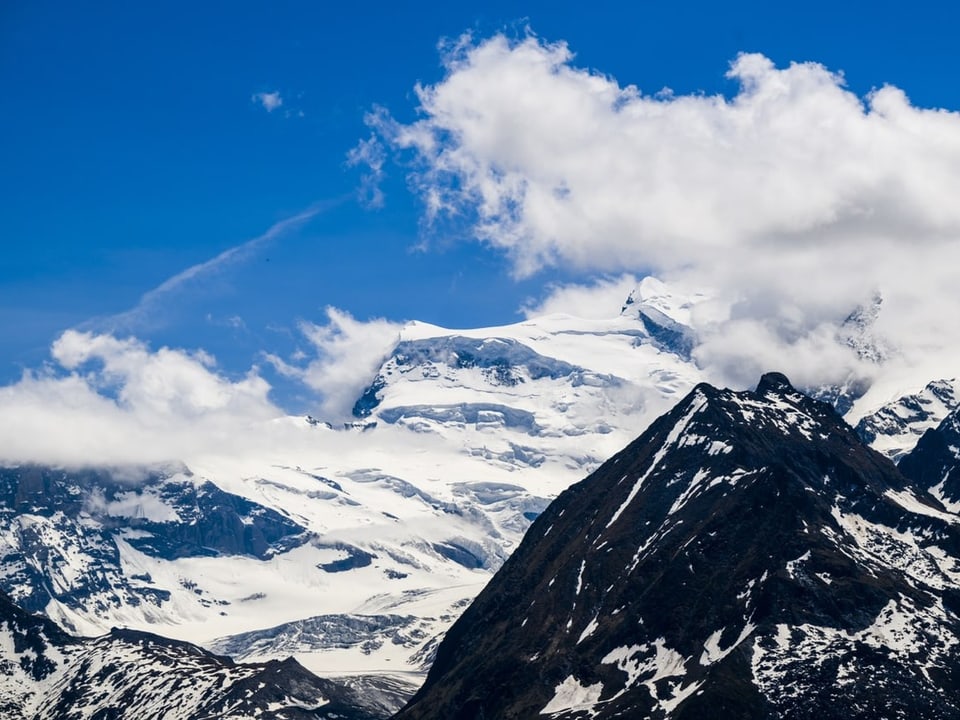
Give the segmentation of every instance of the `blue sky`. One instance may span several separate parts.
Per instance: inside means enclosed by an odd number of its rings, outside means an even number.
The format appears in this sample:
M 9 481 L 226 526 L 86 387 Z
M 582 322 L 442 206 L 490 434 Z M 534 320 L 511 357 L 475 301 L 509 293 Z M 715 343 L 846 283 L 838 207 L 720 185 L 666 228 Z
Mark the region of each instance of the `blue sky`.
M 478 42 L 499 32 L 521 39 L 527 26 L 546 42 L 565 41 L 574 54 L 573 66 L 597 71 L 649 94 L 668 86 L 677 94 L 735 94 L 737 85 L 724 75 L 739 52 L 762 52 L 780 68 L 793 61 L 814 61 L 845 74 L 848 88 L 860 97 L 888 82 L 905 90 L 914 106 L 960 109 L 960 56 L 955 49 L 956 12 L 944 3 L 742 3 L 731 7 L 710 3 L 376 3 L 348 8 L 346 3 L 62 3 L 13 1 L 0 8 L 0 194 L 0 239 L 0 381 L 9 382 L 46 359 L 51 342 L 69 327 L 112 330 L 109 320 L 136 307 L 142 296 L 178 274 L 262 235 L 277 223 L 314 208 L 314 217 L 248 251 L 197 282 L 164 295 L 159 311 L 134 326 L 119 328 L 152 344 L 207 349 L 227 372 L 244 372 L 263 352 L 291 353 L 297 345 L 297 321 L 323 322 L 326 306 L 341 308 L 357 318 L 418 319 L 454 328 L 516 321 L 523 303 L 543 296 L 549 283 L 586 281 L 594 271 L 561 263 L 518 281 L 503 250 L 470 240 L 474 230 L 467 223 L 446 223 L 430 232 L 426 250 L 416 249 L 424 238 L 423 204 L 406 182 L 408 155 L 388 147 L 383 207 L 371 209 L 355 199 L 362 171 L 346 164 L 347 153 L 370 134 L 363 117 L 378 105 L 403 124 L 417 119 L 416 83 L 435 84 L 445 78 L 437 43 L 469 31 Z M 257 93 L 279 93 L 283 104 L 270 111 L 253 99 Z

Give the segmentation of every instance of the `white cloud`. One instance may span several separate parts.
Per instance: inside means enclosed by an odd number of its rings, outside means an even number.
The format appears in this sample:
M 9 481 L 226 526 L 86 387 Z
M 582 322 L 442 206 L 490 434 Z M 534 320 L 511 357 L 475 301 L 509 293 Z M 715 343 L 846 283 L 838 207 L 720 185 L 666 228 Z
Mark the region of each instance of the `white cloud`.
M 115 465 L 186 461 L 210 455 L 229 456 L 239 453 L 271 455 L 299 449 L 317 439 L 305 438 L 284 420 L 287 414 L 269 399 L 270 386 L 254 368 L 241 378 L 230 378 L 218 370 L 215 359 L 202 350 L 190 351 L 165 347 L 154 350 L 135 338 L 68 330 L 51 347 L 52 362 L 40 370 L 25 373 L 19 382 L 0 387 L 0 463 L 34 462 L 73 465 Z M 327 324 L 301 323 L 301 328 L 314 353 L 295 357 L 295 365 L 271 355 L 266 358 L 280 373 L 298 380 L 316 392 L 322 419 L 350 420 L 352 404 L 375 375 L 379 364 L 397 343 L 401 326 L 384 320 L 360 321 L 334 308 L 327 308 Z
M 0 435 L 4 440 L 0 461 L 76 464 L 145 463 L 175 461 L 208 452 L 225 452 L 263 442 L 263 426 L 283 414 L 268 399 L 269 385 L 254 371 L 235 381 L 218 373 L 212 358 L 204 353 L 162 348 L 153 352 L 141 341 L 70 330 L 63 334 L 51 347 L 54 364 L 41 371 L 26 373 L 17 384 L 0 387 Z
M 202 476 L 213 476 L 228 489 L 233 480 L 296 464 L 312 467 L 356 468 L 394 463 L 395 468 L 415 473 L 422 462 L 421 451 L 457 462 L 460 454 L 437 437 L 417 435 L 397 426 L 380 426 L 374 443 L 367 434 L 331 431 L 290 416 L 269 401 L 269 385 L 254 369 L 241 378 L 226 377 L 207 353 L 165 348 L 154 350 L 136 339 L 69 331 L 54 344 L 51 363 L 39 370 L 25 373 L 19 381 L 0 388 L 0 464 L 37 463 L 56 466 L 110 467 L 114 475 L 136 483 L 150 467 L 184 464 Z M 375 321 L 371 328 L 331 310 L 331 327 L 317 329 L 317 339 L 329 338 L 330 346 L 324 346 L 326 360 L 311 369 L 311 376 L 356 382 L 360 376 L 350 372 L 349 345 L 361 351 L 372 346 L 360 338 L 385 326 Z
M 380 365 L 398 341 L 402 325 L 381 319 L 364 322 L 355 320 L 350 314 L 334 308 L 327 308 L 328 323 L 324 326 L 303 322 L 301 329 L 317 350 L 318 358 L 307 366 L 303 379 L 306 384 L 323 394 L 323 416 L 338 419 L 349 418 L 355 401 L 375 375 Z
M 298 379 L 317 392 L 321 399 L 319 414 L 323 419 L 334 421 L 351 420 L 353 404 L 375 376 L 378 368 L 397 344 L 402 324 L 380 319 L 359 322 L 348 313 L 329 306 L 326 310 L 328 322 L 324 326 L 302 321 L 300 329 L 311 344 L 315 355 L 306 365 L 294 365 L 272 355 L 267 358 L 281 374 Z
M 365 140 L 361 140 L 358 145 L 349 151 L 347 157 L 347 164 L 352 167 L 359 166 L 367 168 L 367 172 L 362 175 L 361 184 L 358 190 L 360 201 L 369 207 L 376 208 L 382 207 L 384 203 L 384 194 L 380 186 L 385 176 L 384 167 L 386 159 L 386 154 L 383 145 L 374 135 Z
M 94 375 L 98 383 L 116 387 L 118 405 L 154 422 L 162 423 L 171 418 L 178 420 L 201 417 L 220 412 L 229 412 L 249 418 L 265 418 L 276 413 L 267 400 L 268 384 L 255 374 L 235 383 L 215 374 L 215 360 L 203 351 L 190 353 L 165 347 L 153 352 L 137 339 L 120 340 L 108 335 L 97 335 L 70 330 L 64 333 L 52 346 L 51 354 L 65 370 L 77 371 L 91 361 L 99 364 Z
M 259 104 L 268 112 L 272 112 L 283 105 L 283 99 L 279 91 L 271 92 L 259 92 L 252 95 L 251 98 L 252 102 Z
M 627 273 L 614 278 L 604 277 L 585 284 L 573 283 L 556 285 L 549 288 L 547 296 L 536 302 L 530 301 L 522 310 L 527 319 L 555 313 L 571 315 L 576 317 L 601 319 L 615 317 L 624 302 L 637 285 L 638 281 L 635 275 Z
M 954 277 L 960 251 L 960 114 L 913 106 L 901 90 L 886 85 L 862 99 L 845 88 L 843 76 L 811 61 L 778 68 L 760 54 L 740 55 L 727 74 L 740 85 L 734 97 L 660 94 L 651 96 L 604 75 L 575 67 L 569 47 L 531 37 L 517 43 L 498 36 L 478 43 L 463 41 L 445 58 L 446 76 L 433 86 L 417 86 L 420 119 L 403 125 L 381 110 L 368 120 L 383 142 L 412 161 L 410 180 L 430 219 L 445 217 L 468 222 L 475 238 L 508 254 L 517 276 L 528 276 L 549 265 L 586 273 L 653 273 L 689 287 L 711 287 L 721 307 L 700 330 L 706 341 L 698 359 L 728 365 L 733 336 L 739 338 L 739 358 L 773 354 L 766 363 L 796 363 L 801 356 L 822 370 L 837 357 L 837 349 L 822 347 L 848 312 L 879 290 L 886 301 L 879 325 L 909 359 L 960 344 L 950 321 L 960 310 Z

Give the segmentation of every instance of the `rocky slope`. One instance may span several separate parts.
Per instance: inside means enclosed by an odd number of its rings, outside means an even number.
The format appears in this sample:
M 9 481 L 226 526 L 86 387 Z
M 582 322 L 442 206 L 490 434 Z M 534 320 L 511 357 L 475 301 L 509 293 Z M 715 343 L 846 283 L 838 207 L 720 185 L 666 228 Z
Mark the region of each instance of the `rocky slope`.
M 397 702 L 389 686 L 372 691 L 319 679 L 292 660 L 255 664 L 239 664 L 193 645 L 135 631 L 115 630 L 98 638 L 79 638 L 68 634 L 47 618 L 26 613 L 0 593 L 0 715 L 11 720 L 78 720 L 85 718 L 116 720 L 133 717 L 160 720 L 194 720 L 198 718 L 289 720 L 372 720 L 386 716 Z
M 926 490 L 941 503 L 952 511 L 960 513 L 960 409 L 955 409 L 943 419 L 937 427 L 927 429 L 913 450 L 900 461 L 899 469 L 918 486 Z
M 445 636 L 425 685 L 396 719 L 703 717 L 774 718 L 960 718 L 960 519 L 904 477 L 887 458 L 867 448 L 831 407 L 798 393 L 782 375 L 768 374 L 754 392 L 734 392 L 701 385 L 637 439 L 582 482 L 568 489 L 537 519 L 523 543 Z

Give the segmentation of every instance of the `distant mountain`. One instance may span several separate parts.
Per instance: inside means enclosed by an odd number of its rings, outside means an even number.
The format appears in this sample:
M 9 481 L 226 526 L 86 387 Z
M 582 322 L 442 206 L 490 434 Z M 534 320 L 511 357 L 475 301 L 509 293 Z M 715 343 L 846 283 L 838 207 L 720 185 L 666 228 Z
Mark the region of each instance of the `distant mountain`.
M 960 513 L 960 409 L 955 409 L 942 420 L 936 428 L 927 429 L 913 450 L 900 461 L 899 466 L 901 472 L 912 480 L 917 486 L 926 490 L 944 505 L 952 511 Z
M 255 476 L 235 489 L 273 501 L 276 509 L 223 489 L 183 468 L 67 469 L 32 465 L 0 468 L 0 589 L 27 612 L 43 612 L 71 634 L 96 636 L 117 626 L 192 639 L 225 654 L 253 662 L 298 657 L 330 656 L 328 676 L 352 675 L 354 687 L 381 685 L 396 662 L 391 704 L 380 716 L 397 708 L 396 696 L 411 694 L 417 682 L 406 677 L 408 666 L 418 671 L 428 663 L 435 639 L 465 604 L 463 594 L 488 575 L 476 570 L 497 557 L 496 534 L 486 517 L 463 519 L 465 506 L 440 501 L 405 481 L 367 469 L 338 482 L 298 470 L 275 468 L 272 479 Z M 375 533 L 370 544 L 347 542 L 328 526 L 337 518 L 351 528 L 374 519 L 394 530 L 400 523 L 398 501 L 423 519 L 446 518 L 434 542 L 422 538 L 415 545 L 405 533 L 393 547 Z M 510 507 L 518 493 L 507 487 L 486 488 L 491 515 Z M 331 585 L 343 587 L 331 603 L 323 590 Z M 476 541 L 461 536 L 474 522 Z M 365 504 L 352 498 L 355 490 L 364 491 Z M 519 499 L 519 507 L 542 509 Z M 396 614 L 398 606 L 416 613 Z M 318 619 L 313 609 L 328 612 Z
M 648 421 L 650 409 L 663 410 L 697 382 L 701 373 L 689 359 L 691 330 L 644 303 L 637 314 L 625 313 L 609 320 L 588 320 L 556 315 L 502 327 L 454 331 L 414 322 L 403 328 L 399 341 L 354 405 L 353 413 L 362 422 L 395 425 L 420 433 L 428 433 L 467 443 L 469 451 L 484 454 L 485 459 L 513 467 L 538 466 L 547 460 L 580 468 L 594 468 L 604 457 L 588 449 L 609 445 L 603 437 Z
M 839 331 L 839 339 L 852 349 L 863 359 L 876 363 L 881 363 L 889 358 L 892 352 L 887 342 L 876 333 L 875 326 L 881 314 L 883 299 L 881 294 L 877 291 L 868 303 L 861 305 L 848 315 L 842 324 Z
M 665 351 L 674 353 L 688 361 L 697 343 L 697 335 L 692 327 L 691 316 L 694 307 L 707 298 L 702 293 L 689 296 L 680 295 L 664 283 L 653 277 L 648 277 L 643 279 L 629 295 L 621 309 L 621 316 L 632 317 L 639 319 L 652 342 Z
M 123 549 L 128 548 L 160 560 L 245 555 L 263 560 L 301 545 L 309 539 L 307 531 L 283 515 L 193 477 L 185 468 L 146 471 L 136 479 L 105 470 L 89 469 L 66 470 L 39 466 L 0 468 L 0 521 L 5 529 L 0 536 L 0 586 L 28 611 L 45 611 L 52 602 L 67 607 L 82 607 L 88 615 L 112 624 L 114 610 L 123 605 L 152 607 L 156 613 L 171 596 L 171 591 L 157 585 L 149 573 L 128 572 L 124 565 Z
M 904 477 L 889 460 L 865 446 L 832 407 L 798 393 L 781 374 L 767 374 L 754 392 L 732 392 L 701 384 L 641 436 L 588 477 L 563 493 L 536 521 L 517 550 L 444 637 L 425 685 L 396 719 L 563 718 L 957 718 L 960 709 L 960 518 Z
M 934 428 L 960 403 L 960 387 L 954 378 L 931 381 L 919 392 L 906 394 L 880 407 L 859 420 L 855 428 L 866 443 L 897 461 L 912 449 L 927 430 Z
M 876 333 L 875 325 L 881 313 L 882 297 L 877 292 L 869 302 L 858 306 L 846 317 L 837 330 L 835 337 L 837 342 L 848 347 L 862 361 L 879 366 L 888 360 L 893 351 L 885 340 Z M 856 374 L 852 373 L 841 382 L 815 387 L 808 387 L 803 390 L 812 397 L 829 403 L 842 415 L 847 415 L 868 390 L 871 383 Z
M 98 638 L 80 638 L 67 634 L 47 618 L 26 613 L 0 593 L 0 715 L 8 720 L 79 720 L 86 717 L 101 720 L 196 720 L 200 718 L 286 720 L 371 720 L 384 717 L 390 706 L 384 707 L 384 689 L 377 691 L 332 683 L 312 675 L 293 660 L 245 665 L 211 654 L 194 645 L 136 631 L 116 630 Z

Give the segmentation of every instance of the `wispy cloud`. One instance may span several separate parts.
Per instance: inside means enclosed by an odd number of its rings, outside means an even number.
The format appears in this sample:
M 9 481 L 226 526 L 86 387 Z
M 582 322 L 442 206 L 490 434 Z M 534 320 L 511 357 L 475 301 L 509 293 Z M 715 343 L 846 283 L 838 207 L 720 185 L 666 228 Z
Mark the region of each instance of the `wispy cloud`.
M 279 91 L 261 92 L 256 93 L 251 96 L 251 101 L 263 107 L 268 112 L 272 112 L 282 106 L 284 102 L 282 97 Z
M 379 367 L 399 341 L 402 324 L 383 319 L 357 320 L 348 313 L 333 307 L 326 307 L 327 323 L 322 325 L 302 321 L 299 328 L 312 347 L 313 355 L 306 364 L 291 364 L 274 355 L 266 354 L 266 359 L 281 374 L 298 380 L 316 392 L 321 399 L 320 413 L 324 418 L 337 421 L 350 419 L 354 403 L 374 377 Z
M 81 325 L 78 329 L 109 333 L 135 332 L 159 323 L 168 301 L 179 293 L 250 258 L 267 244 L 300 227 L 318 215 L 346 201 L 348 196 L 317 203 L 306 210 L 276 223 L 262 234 L 224 251 L 212 258 L 183 270 L 142 295 L 136 306 L 126 311 L 107 317 L 95 318 Z
M 384 166 L 386 161 L 386 150 L 376 135 L 372 135 L 368 139 L 362 140 L 347 153 L 347 165 L 351 167 L 362 167 L 368 169 L 361 177 L 361 182 L 358 192 L 360 203 L 372 208 L 381 208 L 384 203 L 384 194 L 381 188 L 381 184 L 385 176 Z

